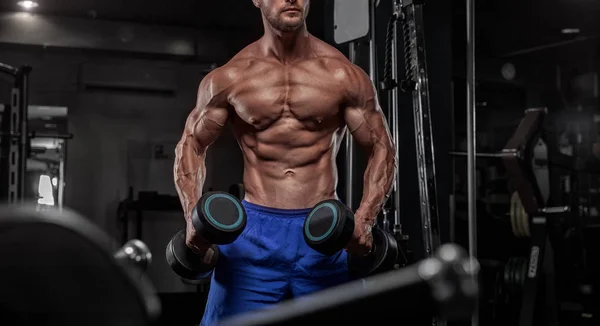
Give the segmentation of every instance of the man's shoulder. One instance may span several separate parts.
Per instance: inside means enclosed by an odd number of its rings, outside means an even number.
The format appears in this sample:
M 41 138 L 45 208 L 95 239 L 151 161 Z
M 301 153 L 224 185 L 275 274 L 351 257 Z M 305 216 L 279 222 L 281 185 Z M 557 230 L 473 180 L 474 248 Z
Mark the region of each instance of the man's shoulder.
M 255 43 L 252 43 L 237 53 L 237 54 L 224 64 L 212 70 L 205 78 L 209 78 L 211 82 L 222 87 L 226 87 L 236 81 L 244 70 L 245 71 L 255 58 L 256 47 Z
M 351 67 L 352 63 L 347 58 L 340 50 L 322 40 L 312 36 L 312 47 L 314 51 L 316 58 L 322 60 L 331 62 L 331 63 L 340 67 Z
M 339 76 L 343 80 L 347 80 L 348 77 L 360 75 L 363 71 L 360 67 L 353 63 L 339 50 L 333 46 L 317 38 L 314 38 L 314 44 L 316 59 L 321 61 L 333 72 L 335 72 L 334 76 Z

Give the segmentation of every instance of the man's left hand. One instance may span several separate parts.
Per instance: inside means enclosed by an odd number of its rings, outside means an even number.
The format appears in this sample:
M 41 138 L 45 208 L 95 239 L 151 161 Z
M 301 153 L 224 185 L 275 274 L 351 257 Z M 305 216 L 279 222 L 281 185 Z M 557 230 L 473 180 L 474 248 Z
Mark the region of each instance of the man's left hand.
M 357 212 L 355 215 L 355 227 L 353 235 L 346 249 L 347 252 L 353 255 L 358 255 L 363 256 L 369 254 L 371 251 L 373 242 L 372 229 L 372 221 Z

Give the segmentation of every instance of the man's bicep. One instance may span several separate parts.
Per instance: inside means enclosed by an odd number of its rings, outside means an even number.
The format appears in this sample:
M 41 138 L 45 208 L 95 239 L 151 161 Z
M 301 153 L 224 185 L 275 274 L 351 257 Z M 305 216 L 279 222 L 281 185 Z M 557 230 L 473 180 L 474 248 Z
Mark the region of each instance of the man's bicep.
M 371 147 L 380 140 L 384 142 L 389 140 L 389 132 L 386 120 L 380 108 L 376 106 L 362 108 L 358 107 L 347 107 L 345 113 L 345 120 L 348 130 L 360 146 L 367 147 Z
M 196 108 L 193 113 L 195 116 L 191 130 L 192 134 L 200 148 L 206 148 L 214 142 L 219 137 L 226 125 L 228 118 L 228 108 L 219 106 L 218 107 L 208 106 Z
M 205 149 L 215 141 L 221 133 L 227 122 L 229 114 L 229 105 L 220 92 L 214 88 L 217 88 L 212 75 L 207 75 L 200 84 L 198 91 L 196 106 L 188 117 L 186 124 L 186 133 L 195 140 L 199 150 Z
M 390 140 L 390 135 L 386 120 L 379 103 L 376 90 L 367 74 L 359 66 L 353 66 L 349 73 L 348 98 L 344 116 L 349 131 L 360 145 L 369 147 L 380 141 L 386 142 Z

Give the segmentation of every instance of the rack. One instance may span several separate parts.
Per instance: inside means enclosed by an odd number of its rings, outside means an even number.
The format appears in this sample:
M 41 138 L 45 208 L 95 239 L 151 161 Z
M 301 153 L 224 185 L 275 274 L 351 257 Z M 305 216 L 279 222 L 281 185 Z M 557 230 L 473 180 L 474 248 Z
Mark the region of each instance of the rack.
M 144 212 L 148 211 L 179 212 L 183 213 L 179 199 L 176 196 L 160 194 L 158 192 L 148 191 L 140 191 L 137 195 L 137 201 L 134 197 L 134 192 L 133 187 L 130 187 L 128 193 L 128 197 L 119 203 L 117 211 L 118 220 L 122 226 L 121 241 L 124 245 L 129 239 L 129 224 L 132 211 L 134 214 L 136 234 L 135 233 L 135 238 L 141 240 L 143 235 L 142 233 L 144 217 Z

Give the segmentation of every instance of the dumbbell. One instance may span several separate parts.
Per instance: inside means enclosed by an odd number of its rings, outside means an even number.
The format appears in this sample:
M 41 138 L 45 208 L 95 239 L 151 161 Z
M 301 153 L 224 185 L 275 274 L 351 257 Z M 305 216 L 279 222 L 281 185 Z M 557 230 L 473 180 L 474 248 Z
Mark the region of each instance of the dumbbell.
M 304 238 L 309 247 L 320 253 L 330 256 L 338 252 L 347 246 L 353 235 L 355 226 L 354 213 L 345 205 L 339 201 L 330 199 L 317 203 L 309 213 L 303 226 Z M 372 228 L 373 244 L 371 252 L 364 256 L 348 255 L 348 261 L 349 271 L 352 276 L 361 277 L 386 271 L 393 269 L 397 261 L 399 251 L 397 243 L 393 236 L 377 227 Z
M 218 245 L 231 244 L 242 233 L 246 225 L 246 213 L 240 201 L 230 193 L 214 191 L 203 195 L 193 209 L 191 218 L 194 229 L 202 239 L 212 244 L 213 255 L 209 262 L 204 262 L 206 252 L 202 253 L 197 253 L 191 250 L 186 244 L 186 230 L 179 231 L 169 242 L 166 249 L 166 260 L 175 273 L 185 279 L 196 280 L 208 277 L 216 265 L 220 254 Z

